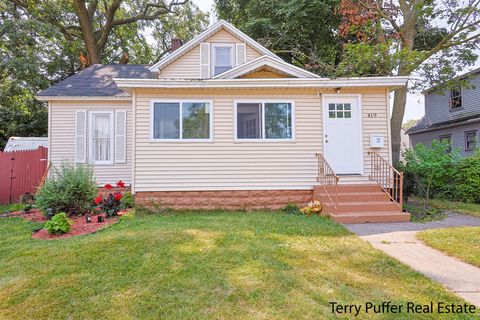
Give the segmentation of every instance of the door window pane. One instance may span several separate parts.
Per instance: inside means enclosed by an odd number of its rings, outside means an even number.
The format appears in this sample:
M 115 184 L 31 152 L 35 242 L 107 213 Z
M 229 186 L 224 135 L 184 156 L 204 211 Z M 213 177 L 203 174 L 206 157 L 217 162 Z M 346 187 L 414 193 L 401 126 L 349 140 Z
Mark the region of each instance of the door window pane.
M 93 143 L 93 154 L 92 156 L 94 161 L 111 161 L 111 115 L 106 113 L 104 114 L 98 113 L 92 114 L 93 126 L 93 131 L 92 135 Z
M 155 103 L 154 108 L 153 139 L 180 139 L 180 103 Z
M 265 103 L 265 139 L 288 139 L 292 138 L 292 130 L 291 107 L 291 103 Z
M 185 139 L 210 139 L 210 108 L 209 103 L 187 102 L 189 103 L 183 103 L 182 108 L 182 129 L 183 133 L 182 138 Z
M 239 103 L 237 106 L 237 139 L 261 139 L 262 137 L 261 133 L 262 115 L 262 105 L 259 103 Z

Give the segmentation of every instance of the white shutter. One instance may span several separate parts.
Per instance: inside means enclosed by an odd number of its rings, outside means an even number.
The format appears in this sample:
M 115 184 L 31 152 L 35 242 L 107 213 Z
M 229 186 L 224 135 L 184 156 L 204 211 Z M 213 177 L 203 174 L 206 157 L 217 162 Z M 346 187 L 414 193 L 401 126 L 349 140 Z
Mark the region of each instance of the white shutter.
M 125 110 L 117 110 L 115 114 L 115 163 L 126 163 L 126 120 L 127 114 Z
M 86 124 L 87 118 L 87 111 L 76 111 L 75 126 L 75 162 L 80 163 L 85 163 L 87 160 L 87 147 L 86 138 L 87 122 Z
M 246 44 L 244 43 L 237 43 L 236 46 L 236 66 L 238 66 L 246 62 Z
M 201 79 L 206 79 L 210 78 L 210 44 L 208 43 L 201 43 L 200 46 L 200 70 L 201 76 L 200 74 Z

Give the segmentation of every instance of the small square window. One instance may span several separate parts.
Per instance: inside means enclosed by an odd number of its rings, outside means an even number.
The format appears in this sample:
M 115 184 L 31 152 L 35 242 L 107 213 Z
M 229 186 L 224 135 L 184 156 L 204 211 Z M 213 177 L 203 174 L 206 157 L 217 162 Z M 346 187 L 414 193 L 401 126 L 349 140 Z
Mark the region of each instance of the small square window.
M 347 111 L 344 113 L 345 117 L 346 118 L 351 118 L 351 112 L 349 111 Z
M 335 108 L 335 104 L 329 104 L 329 110 L 332 111 L 333 110 L 334 112 Z
M 334 112 L 330 111 L 329 114 L 329 118 L 336 118 L 336 113 L 333 111 Z
M 344 104 L 344 109 L 347 110 L 351 110 L 351 104 L 347 103 L 349 104 Z
M 337 114 L 337 118 L 344 118 L 344 114 L 343 111 L 338 111 Z
M 477 132 L 476 130 L 474 131 L 469 131 L 465 132 L 465 151 L 473 151 L 477 146 Z
M 343 110 L 343 104 L 337 104 L 337 110 Z

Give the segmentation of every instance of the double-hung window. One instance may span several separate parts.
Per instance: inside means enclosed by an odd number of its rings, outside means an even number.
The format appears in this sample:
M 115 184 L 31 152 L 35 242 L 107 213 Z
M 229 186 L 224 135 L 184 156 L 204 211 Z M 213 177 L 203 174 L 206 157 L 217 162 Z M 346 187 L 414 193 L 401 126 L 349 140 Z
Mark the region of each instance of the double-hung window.
M 90 117 L 91 125 L 90 135 L 91 139 L 90 146 L 91 161 L 96 164 L 113 164 L 113 112 L 106 112 L 91 112 L 91 119 Z
M 212 58 L 213 64 L 212 62 L 213 74 L 214 76 L 224 72 L 233 68 L 234 64 L 234 52 L 235 44 L 212 44 Z
M 169 102 L 153 102 L 152 107 L 152 139 L 157 140 L 189 140 L 200 141 L 211 140 L 211 103 L 202 101 L 173 101 Z
M 293 106 L 291 102 L 240 102 L 236 104 L 236 139 L 241 140 L 255 139 L 262 140 L 289 140 L 293 139 Z
M 462 98 L 461 89 L 462 88 L 458 87 L 450 90 L 450 101 L 449 99 L 450 108 L 451 110 L 455 110 L 461 108 L 462 106 Z
M 471 131 L 469 131 L 465 132 L 465 151 L 473 151 L 477 146 L 477 131 L 475 130 Z

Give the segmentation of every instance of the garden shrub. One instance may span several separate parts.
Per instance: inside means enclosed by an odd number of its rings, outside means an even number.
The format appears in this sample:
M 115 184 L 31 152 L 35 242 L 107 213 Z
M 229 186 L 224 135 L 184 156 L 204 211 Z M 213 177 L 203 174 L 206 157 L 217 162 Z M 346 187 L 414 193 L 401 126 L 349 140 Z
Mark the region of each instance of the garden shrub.
M 134 199 L 132 194 L 130 193 L 132 192 L 125 192 L 121 201 L 124 208 L 133 208 L 135 205 Z
M 293 204 L 288 204 L 282 209 L 285 213 L 290 214 L 302 214 L 302 213 L 299 208 L 299 207 Z
M 36 205 L 44 211 L 48 208 L 52 208 L 54 213 L 63 212 L 70 214 L 84 214 L 90 210 L 93 200 L 97 193 L 97 186 L 93 174 L 93 169 L 90 165 L 82 164 L 75 164 L 68 162 L 62 162 L 60 167 L 54 169 L 52 177 L 46 180 L 45 184 L 41 189 L 36 198 Z
M 67 233 L 70 231 L 70 227 L 72 223 L 72 222 L 64 212 L 57 214 L 50 219 L 52 220 L 47 221 L 44 226 L 45 229 L 51 234 L 62 234 Z
M 458 162 L 458 151 L 454 150 L 447 152 L 450 147 L 448 142 L 433 141 L 431 149 L 422 144 L 417 144 L 415 148 L 406 150 L 404 155 L 405 161 L 404 167 L 406 175 L 412 178 L 415 184 L 414 190 L 421 196 L 424 201 L 424 207 L 426 210 L 429 206 L 429 200 L 434 193 L 452 194 L 451 182 Z M 413 188 L 409 184 L 408 188 Z
M 460 161 L 455 171 L 453 187 L 454 187 L 452 200 L 473 203 L 480 203 L 480 148 L 470 157 L 465 158 Z

